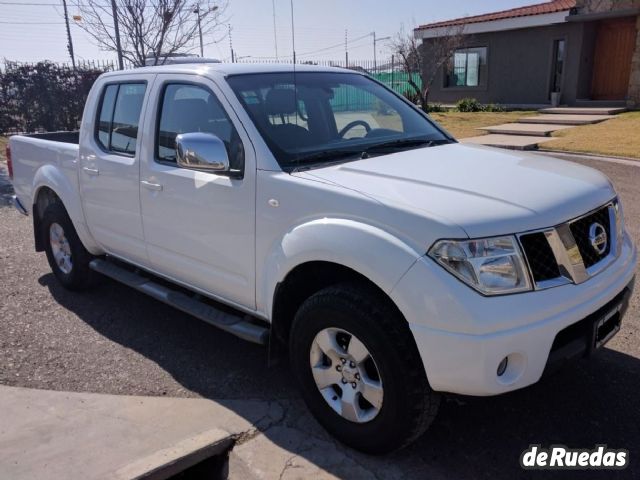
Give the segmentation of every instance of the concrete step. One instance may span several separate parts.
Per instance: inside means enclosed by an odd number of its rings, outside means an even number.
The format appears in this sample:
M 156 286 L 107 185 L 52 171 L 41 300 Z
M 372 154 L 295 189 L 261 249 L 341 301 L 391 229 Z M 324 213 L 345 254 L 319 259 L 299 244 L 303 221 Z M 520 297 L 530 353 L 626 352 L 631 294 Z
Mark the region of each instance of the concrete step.
M 626 108 L 627 103 L 626 100 L 602 100 L 580 99 L 576 99 L 574 107 L 584 107 L 589 108 L 593 107 Z
M 555 107 L 553 108 L 545 108 L 538 110 L 540 113 L 547 114 L 565 114 L 588 115 L 614 115 L 626 111 L 626 108 L 622 107 Z
M 598 123 L 616 117 L 613 115 L 588 115 L 582 114 L 578 115 L 574 114 L 543 114 L 541 115 L 532 116 L 519 118 L 517 122 L 524 123 L 553 124 L 564 125 L 582 125 Z
M 514 135 L 537 136 L 548 136 L 554 131 L 572 128 L 574 127 L 571 125 L 543 124 L 531 123 L 509 123 L 498 125 L 478 128 L 478 130 L 482 130 L 494 134 Z
M 538 144 L 553 140 L 555 138 L 543 136 L 519 135 L 489 134 L 480 136 L 466 138 L 460 139 L 460 142 L 496 147 L 515 150 L 532 150 L 537 148 Z

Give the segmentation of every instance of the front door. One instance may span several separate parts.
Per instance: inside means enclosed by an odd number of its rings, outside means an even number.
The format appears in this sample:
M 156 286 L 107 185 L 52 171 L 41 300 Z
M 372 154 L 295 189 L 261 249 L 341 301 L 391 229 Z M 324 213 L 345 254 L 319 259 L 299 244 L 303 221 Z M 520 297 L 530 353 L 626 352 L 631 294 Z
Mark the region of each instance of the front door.
M 594 100 L 624 100 L 627 94 L 630 77 L 631 61 L 636 41 L 635 17 L 602 21 L 598 24 L 595 49 L 591 95 Z
M 158 75 L 145 121 L 145 132 L 149 132 L 144 141 L 141 153 L 140 199 L 145 240 L 151 266 L 157 272 L 217 298 L 251 309 L 255 307 L 255 157 L 248 137 L 223 96 L 212 81 L 192 75 Z M 227 175 L 181 168 L 176 165 L 175 138 L 178 133 L 206 132 L 215 134 L 226 144 L 232 168 L 243 171 L 243 178 L 233 178 Z
M 80 161 L 79 182 L 84 213 L 90 231 L 97 242 L 109 253 L 140 264 L 146 264 L 147 258 L 142 227 L 139 196 L 139 169 L 140 165 L 139 128 L 146 96 L 151 89 L 155 75 L 141 74 L 116 82 L 104 83 L 101 88 L 95 120 L 97 124 L 95 129 L 86 126 L 82 130 L 83 137 L 80 142 Z M 84 121 L 93 123 L 93 118 Z

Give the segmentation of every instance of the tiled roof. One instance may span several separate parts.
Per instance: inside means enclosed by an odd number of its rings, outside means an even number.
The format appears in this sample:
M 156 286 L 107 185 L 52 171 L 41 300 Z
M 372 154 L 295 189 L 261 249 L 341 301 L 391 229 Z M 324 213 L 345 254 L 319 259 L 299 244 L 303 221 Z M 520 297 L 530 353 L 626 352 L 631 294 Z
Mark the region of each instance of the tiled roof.
M 571 9 L 576 6 L 576 0 L 552 0 L 552 1 L 496 12 L 478 15 L 443 21 L 422 25 L 416 28 L 416 30 L 427 29 L 460 25 L 521 17 L 553 13 Z

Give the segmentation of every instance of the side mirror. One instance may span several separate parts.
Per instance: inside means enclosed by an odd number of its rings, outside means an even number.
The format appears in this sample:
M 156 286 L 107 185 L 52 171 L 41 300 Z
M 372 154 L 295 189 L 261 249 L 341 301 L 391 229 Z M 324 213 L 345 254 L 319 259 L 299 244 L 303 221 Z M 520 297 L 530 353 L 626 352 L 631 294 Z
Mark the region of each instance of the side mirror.
M 230 171 L 230 163 L 227 151 L 224 143 L 218 136 L 208 133 L 198 133 L 184 133 L 176 136 L 176 153 L 177 165 L 184 168 L 208 171 L 222 173 Z

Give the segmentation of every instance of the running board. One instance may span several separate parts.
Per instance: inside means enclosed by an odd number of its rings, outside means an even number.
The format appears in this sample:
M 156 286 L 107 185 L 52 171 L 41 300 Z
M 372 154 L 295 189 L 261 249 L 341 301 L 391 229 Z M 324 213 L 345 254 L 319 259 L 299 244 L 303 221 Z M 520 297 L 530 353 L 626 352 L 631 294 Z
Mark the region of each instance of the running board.
M 247 341 L 265 346 L 268 342 L 269 332 L 268 328 L 251 322 L 242 317 L 227 313 L 197 299 L 189 296 L 179 291 L 172 290 L 156 282 L 149 278 L 121 267 L 109 261 L 101 259 L 95 259 L 90 262 L 91 269 L 135 289 L 186 313 Z

